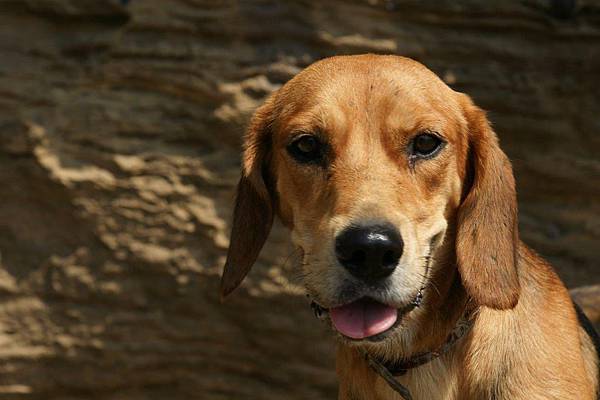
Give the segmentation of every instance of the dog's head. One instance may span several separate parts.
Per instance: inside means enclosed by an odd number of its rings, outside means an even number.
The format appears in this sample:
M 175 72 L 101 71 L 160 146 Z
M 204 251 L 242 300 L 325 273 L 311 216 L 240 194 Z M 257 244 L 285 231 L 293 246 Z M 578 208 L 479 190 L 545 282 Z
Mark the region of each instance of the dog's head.
M 237 287 L 254 263 L 267 237 L 275 214 L 291 230 L 293 242 L 302 252 L 302 274 L 307 291 L 321 308 L 328 309 L 334 326 L 346 339 L 361 342 L 380 342 L 394 336 L 395 328 L 416 323 L 411 315 L 416 304 L 439 307 L 441 301 L 447 301 L 458 270 L 460 287 L 476 304 L 497 309 L 512 308 L 518 302 L 519 288 L 516 266 L 517 227 L 514 181 L 510 164 L 484 114 L 466 95 L 453 91 L 428 69 L 415 61 L 402 57 L 365 55 L 330 58 L 317 62 L 299 74 L 275 93 L 255 113 L 247 133 L 230 246 L 221 286 L 223 297 Z

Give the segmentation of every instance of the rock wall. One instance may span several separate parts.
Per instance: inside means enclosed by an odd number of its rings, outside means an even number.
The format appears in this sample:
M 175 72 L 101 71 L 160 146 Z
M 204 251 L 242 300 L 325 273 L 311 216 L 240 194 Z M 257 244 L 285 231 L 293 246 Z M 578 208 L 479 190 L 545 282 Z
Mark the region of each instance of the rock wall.
M 26 0 L 0 2 L 0 332 L 0 399 L 322 399 L 335 397 L 332 344 L 324 328 L 312 318 L 290 266 L 291 251 L 286 233 L 278 226 L 246 284 L 224 305 L 218 304 L 217 283 L 227 245 L 233 188 L 238 176 L 241 133 L 254 108 L 270 93 L 311 62 L 328 55 L 370 52 L 403 54 L 424 62 L 456 89 L 472 94 L 478 104 L 489 110 L 504 147 L 513 160 L 518 181 L 522 238 L 554 263 L 569 286 L 600 284 L 596 258 L 600 233 L 599 136 L 600 7 L 593 2 L 547 1 L 311 1 L 95 0 Z M 583 289 L 590 310 L 600 302 L 597 288 Z

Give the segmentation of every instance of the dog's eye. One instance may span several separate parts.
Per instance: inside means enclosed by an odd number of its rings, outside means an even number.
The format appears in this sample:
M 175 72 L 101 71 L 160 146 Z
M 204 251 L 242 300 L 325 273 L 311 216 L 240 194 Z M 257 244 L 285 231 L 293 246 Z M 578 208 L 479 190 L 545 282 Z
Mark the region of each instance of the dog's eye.
M 434 135 L 429 133 L 418 134 L 413 140 L 412 143 L 412 151 L 413 155 L 424 157 L 433 156 L 441 147 L 442 143 L 443 143 L 441 139 Z
M 323 147 L 320 141 L 316 136 L 308 134 L 303 134 L 294 140 L 288 147 L 288 151 L 292 157 L 293 157 L 298 161 L 304 163 L 316 162 L 320 161 L 323 155 L 322 147 Z

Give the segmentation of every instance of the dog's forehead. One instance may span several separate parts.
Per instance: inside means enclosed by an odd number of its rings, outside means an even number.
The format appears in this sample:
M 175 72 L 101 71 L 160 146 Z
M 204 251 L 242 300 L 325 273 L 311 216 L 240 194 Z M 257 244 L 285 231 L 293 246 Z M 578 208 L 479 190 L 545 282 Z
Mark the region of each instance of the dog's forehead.
M 393 95 L 403 95 L 413 94 L 423 96 L 450 100 L 454 97 L 454 93 L 438 76 L 421 64 L 409 58 L 395 56 L 361 55 L 359 56 L 341 56 L 324 59 L 313 64 L 301 72 L 293 79 L 285 85 L 288 92 L 296 94 L 295 98 L 302 99 L 302 95 L 312 94 L 314 99 L 331 97 L 340 98 L 351 98 L 365 100 Z
M 287 130 L 293 130 L 295 126 L 312 125 L 330 126 L 338 124 L 358 123 L 362 120 L 372 123 L 401 127 L 408 129 L 417 128 L 421 125 L 430 125 L 434 128 L 461 119 L 461 114 L 457 94 L 452 90 L 432 72 L 421 64 L 408 58 L 393 56 L 364 55 L 334 57 L 322 60 L 310 66 L 285 85 L 279 94 L 282 122 Z

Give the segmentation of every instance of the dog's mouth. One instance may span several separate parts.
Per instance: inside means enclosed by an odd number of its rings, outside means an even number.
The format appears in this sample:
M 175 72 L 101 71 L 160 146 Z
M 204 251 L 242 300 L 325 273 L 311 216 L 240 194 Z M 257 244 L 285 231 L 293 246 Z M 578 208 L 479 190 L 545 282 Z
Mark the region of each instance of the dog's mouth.
M 402 319 L 402 317 L 420 305 L 422 298 L 422 290 L 420 290 L 411 303 L 400 309 L 394 307 L 380 302 L 370 297 L 364 297 L 346 304 L 327 309 L 319 305 L 313 301 L 311 305 L 316 316 L 320 319 L 325 319 L 328 315 L 335 330 L 345 338 L 355 340 L 361 340 L 378 341 L 384 339 L 392 330 L 398 326 Z
M 363 298 L 344 305 L 329 310 L 331 320 L 336 330 L 343 335 L 352 339 L 363 339 L 383 333 L 392 327 L 396 322 L 398 318 L 398 311 L 397 309 L 369 298 Z

